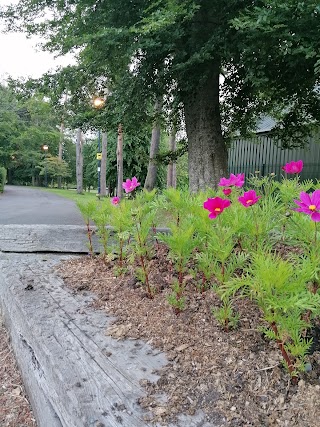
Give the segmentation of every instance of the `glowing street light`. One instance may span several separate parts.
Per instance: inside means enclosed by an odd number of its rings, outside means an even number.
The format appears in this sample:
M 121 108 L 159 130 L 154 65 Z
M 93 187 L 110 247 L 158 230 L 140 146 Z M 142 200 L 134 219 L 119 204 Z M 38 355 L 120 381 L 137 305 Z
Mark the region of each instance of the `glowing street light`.
M 95 99 L 94 97 L 93 104 L 95 108 L 102 108 L 104 106 L 105 102 L 105 100 L 103 98 L 97 97 Z
M 45 187 L 47 187 L 47 154 L 49 147 L 49 146 L 45 144 L 45 145 L 42 146 L 43 151 L 44 149 L 45 155 Z
M 102 156 L 101 149 L 101 137 L 100 128 L 98 131 L 98 141 L 97 156 L 97 160 L 98 180 L 98 188 L 97 193 L 98 197 L 100 197 L 101 187 L 101 160 Z M 94 98 L 93 103 L 94 108 L 98 109 L 102 109 L 105 104 L 105 100 L 103 98 L 98 97 Z

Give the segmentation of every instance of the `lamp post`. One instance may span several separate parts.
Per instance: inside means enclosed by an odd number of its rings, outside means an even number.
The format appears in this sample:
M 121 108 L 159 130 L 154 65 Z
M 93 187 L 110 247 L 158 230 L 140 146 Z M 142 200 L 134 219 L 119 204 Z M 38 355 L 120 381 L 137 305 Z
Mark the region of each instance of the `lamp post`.
M 42 148 L 44 150 L 45 154 L 45 187 L 47 187 L 47 154 L 49 147 L 48 145 L 43 145 Z
M 98 181 L 98 185 L 97 194 L 98 198 L 100 198 L 101 186 L 101 161 L 102 157 L 101 148 L 101 133 L 99 128 L 98 133 L 98 138 L 97 157 L 97 161 Z M 105 102 L 104 98 L 102 98 L 98 97 L 94 98 L 93 103 L 94 108 L 99 109 L 100 109 L 104 106 Z

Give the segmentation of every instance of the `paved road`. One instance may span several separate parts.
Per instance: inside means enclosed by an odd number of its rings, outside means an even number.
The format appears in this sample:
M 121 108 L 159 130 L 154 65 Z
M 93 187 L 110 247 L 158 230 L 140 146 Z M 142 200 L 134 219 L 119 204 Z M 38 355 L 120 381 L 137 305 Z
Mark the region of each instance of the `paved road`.
M 28 187 L 12 186 L 5 186 L 5 190 L 3 194 L 0 193 L 0 224 L 46 224 L 51 225 L 84 225 L 84 222 L 74 201 L 44 191 Z

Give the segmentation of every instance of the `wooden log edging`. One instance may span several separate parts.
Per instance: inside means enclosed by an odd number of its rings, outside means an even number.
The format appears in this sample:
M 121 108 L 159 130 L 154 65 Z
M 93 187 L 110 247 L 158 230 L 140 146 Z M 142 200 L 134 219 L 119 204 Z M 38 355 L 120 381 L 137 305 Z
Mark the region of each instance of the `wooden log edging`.
M 0 252 L 27 253 L 43 252 L 72 253 L 88 253 L 88 239 L 85 225 L 81 226 L 73 225 L 15 225 L 1 225 L 0 230 Z M 96 233 L 96 227 L 92 226 L 93 234 L 92 233 L 93 249 L 95 253 L 100 253 L 102 249 L 99 239 Z M 167 228 L 156 228 L 155 233 L 167 233 L 171 230 Z M 112 230 L 112 227 L 106 227 Z
M 43 252 L 76 253 L 88 253 L 86 229 L 85 226 L 69 225 L 65 225 L 61 226 L 57 225 L 15 225 L 2 225 L 0 229 L 0 251 L 5 252 L 18 252 L 22 253 Z M 93 238 L 95 250 L 99 251 L 100 246 L 96 235 L 94 233 Z
M 104 334 L 111 320 L 103 312 L 90 310 L 87 306 L 92 297 L 84 297 L 73 295 L 63 287 L 63 282 L 50 271 L 50 267 L 62 257 L 50 256 L 44 261 L 41 255 L 25 255 L 1 254 L 0 259 L 0 298 L 2 313 L 11 337 L 14 350 L 39 427 L 143 427 L 148 425 L 144 420 L 145 414 L 136 402 L 144 393 L 138 381 L 143 380 L 153 381 L 159 378 L 151 372 L 166 364 L 166 357 L 140 340 L 130 340 L 118 341 Z

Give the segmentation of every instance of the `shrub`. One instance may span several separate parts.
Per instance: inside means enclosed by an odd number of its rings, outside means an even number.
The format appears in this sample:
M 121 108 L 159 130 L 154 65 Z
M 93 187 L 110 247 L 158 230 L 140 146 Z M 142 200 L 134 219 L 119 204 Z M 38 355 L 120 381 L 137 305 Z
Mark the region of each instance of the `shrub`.
M 4 186 L 6 182 L 6 169 L 4 167 L 0 167 L 0 192 L 3 192 L 4 190 Z

